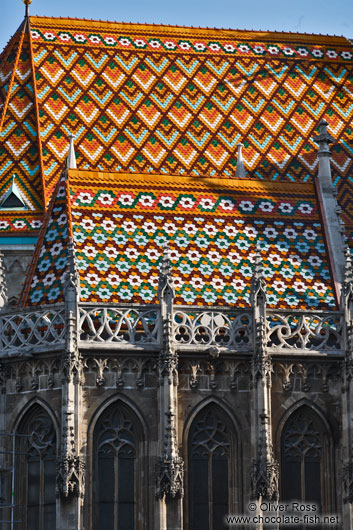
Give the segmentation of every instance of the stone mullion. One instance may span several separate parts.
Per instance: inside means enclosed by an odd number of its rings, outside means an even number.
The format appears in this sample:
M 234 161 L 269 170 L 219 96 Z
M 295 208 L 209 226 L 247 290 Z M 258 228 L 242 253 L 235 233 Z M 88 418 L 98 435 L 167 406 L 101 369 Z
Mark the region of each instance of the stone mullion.
M 178 410 L 178 357 L 173 344 L 173 305 L 174 291 L 172 285 L 169 256 L 166 250 L 163 257 L 162 269 L 159 280 L 158 292 L 160 307 L 162 345 L 159 357 L 159 449 L 156 479 L 156 496 L 158 504 L 158 528 L 165 530 L 181 530 L 183 526 L 182 508 L 183 486 L 183 461 L 178 452 L 178 430 L 177 426 Z
M 351 258 L 348 248 L 347 250 L 344 277 L 341 299 L 341 305 L 344 312 L 344 335 L 345 357 L 342 366 L 342 441 L 343 483 L 342 502 L 343 530 L 353 530 L 353 272 Z
M 253 310 L 253 342 L 254 340 L 252 363 L 251 418 L 251 447 L 252 457 L 251 480 L 251 490 L 252 498 L 258 502 L 257 513 L 262 516 L 260 506 L 263 501 L 270 501 L 278 499 L 278 465 L 273 456 L 272 445 L 271 385 L 272 361 L 266 347 L 266 287 L 262 272 L 259 255 L 257 255 L 251 289 L 251 302 Z M 256 527 L 262 529 L 264 525 L 260 524 Z
M 57 466 L 57 496 L 59 500 L 59 505 L 57 515 L 57 527 L 61 530 L 80 530 L 82 526 L 82 507 L 84 491 L 84 481 L 85 463 L 81 454 L 81 431 L 82 379 L 82 360 L 78 348 L 78 325 L 79 311 L 78 307 L 79 295 L 79 282 L 75 265 L 73 243 L 71 239 L 68 250 L 69 255 L 68 266 L 65 281 L 66 344 L 62 362 L 62 399 L 61 436 L 60 453 Z

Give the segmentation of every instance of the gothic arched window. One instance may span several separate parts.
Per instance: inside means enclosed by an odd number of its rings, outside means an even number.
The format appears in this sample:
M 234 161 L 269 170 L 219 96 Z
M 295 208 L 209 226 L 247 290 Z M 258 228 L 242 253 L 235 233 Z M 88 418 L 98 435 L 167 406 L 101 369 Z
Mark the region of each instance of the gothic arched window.
M 199 412 L 193 421 L 189 431 L 188 444 L 188 455 L 189 465 L 188 482 L 190 530 L 219 530 L 226 527 L 224 523 L 224 517 L 231 512 L 234 475 L 233 471 L 235 459 L 234 451 L 236 447 L 234 431 L 227 415 L 218 407 L 214 405 L 209 405 Z
M 16 479 L 15 502 L 19 501 L 19 509 L 17 515 L 23 526 L 27 530 L 52 530 L 56 524 L 56 435 L 53 423 L 48 413 L 38 405 L 34 405 L 21 421 L 16 436 Z
M 137 469 L 139 464 L 138 460 L 139 444 L 142 440 L 142 431 L 137 416 L 125 405 L 121 403 L 111 405 L 102 415 L 97 422 L 94 432 L 94 498 L 95 506 L 94 523 L 96 528 L 107 530 L 138 530 L 138 515 L 141 511 L 140 493 L 141 479 Z
M 307 406 L 302 406 L 289 417 L 284 426 L 281 437 L 281 498 L 285 501 L 296 499 L 300 501 L 316 503 L 320 508 L 325 510 L 328 489 L 325 479 L 325 474 L 329 468 L 329 437 L 325 426 L 317 414 Z

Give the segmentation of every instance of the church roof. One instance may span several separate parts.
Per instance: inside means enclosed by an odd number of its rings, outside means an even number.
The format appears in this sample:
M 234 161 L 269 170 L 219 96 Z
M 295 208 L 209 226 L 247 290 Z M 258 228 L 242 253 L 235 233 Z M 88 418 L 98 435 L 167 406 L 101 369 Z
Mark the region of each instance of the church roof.
M 353 79 L 353 51 L 351 43 L 343 37 L 297 34 L 206 29 L 37 17 L 30 17 L 30 33 L 20 28 L 0 58 L 1 102 L 0 203 L 14 179 L 26 198 L 28 209 L 24 212 L 0 211 L 0 230 L 6 232 L 38 230 L 43 210 L 50 199 L 68 152 L 68 134 L 74 135 L 78 169 L 83 170 L 98 170 L 107 172 L 177 174 L 188 176 L 233 177 L 236 167 L 236 144 L 243 141 L 246 178 L 263 181 L 310 182 L 317 171 L 316 146 L 312 140 L 320 119 L 325 118 L 336 141 L 332 153 L 333 181 L 338 190 L 345 222 L 352 231 Z
M 263 182 L 240 179 L 185 177 L 180 175 L 111 173 L 70 170 L 63 173 L 45 219 L 44 229 L 38 242 L 32 267 L 22 295 L 22 304 L 35 305 L 63 302 L 65 273 L 67 269 L 69 238 L 74 240 L 74 257 L 80 280 L 80 302 L 113 303 L 125 302 L 153 303 L 157 301 L 158 278 L 164 245 L 169 246 L 177 304 L 189 304 L 248 307 L 256 248 L 260 251 L 268 288 L 268 306 L 288 309 L 329 308 L 335 307 L 334 292 L 324 242 L 318 202 L 313 183 L 283 183 Z

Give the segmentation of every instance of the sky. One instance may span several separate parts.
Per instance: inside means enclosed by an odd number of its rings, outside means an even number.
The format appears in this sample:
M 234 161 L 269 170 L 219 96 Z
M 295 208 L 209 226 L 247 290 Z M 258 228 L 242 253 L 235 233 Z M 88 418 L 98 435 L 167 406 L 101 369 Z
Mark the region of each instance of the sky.
M 290 2 L 281 0 L 145 0 L 33 0 L 29 12 L 34 15 L 88 18 L 114 21 L 158 23 L 192 26 L 262 30 L 271 30 L 342 35 L 353 39 L 353 0 L 291 0 Z M 23 19 L 25 7 L 21 0 L 0 0 L 0 50 L 2 50 Z

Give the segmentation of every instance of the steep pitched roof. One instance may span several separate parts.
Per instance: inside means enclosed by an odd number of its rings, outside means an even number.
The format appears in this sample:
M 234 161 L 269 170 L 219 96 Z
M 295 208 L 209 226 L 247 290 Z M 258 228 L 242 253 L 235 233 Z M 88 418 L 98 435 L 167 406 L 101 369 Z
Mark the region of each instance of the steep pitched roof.
M 316 147 L 312 140 L 319 119 L 325 118 L 336 141 L 333 151 L 333 175 L 346 221 L 353 231 L 352 204 L 353 106 L 353 51 L 351 43 L 346 38 L 297 34 L 204 29 L 151 25 L 142 25 L 40 17 L 31 17 L 30 53 L 34 63 L 35 83 L 33 88 L 34 106 L 38 106 L 38 128 L 34 130 L 41 142 L 39 160 L 42 170 L 44 202 L 48 202 L 60 174 L 68 149 L 67 137 L 71 132 L 75 138 L 78 168 L 127 172 L 153 172 L 185 175 L 234 176 L 236 167 L 236 143 L 243 141 L 246 177 L 261 180 L 276 180 L 310 182 L 317 171 Z M 26 164 L 37 178 L 37 160 Z M 13 168 L 4 168 L 4 178 L 12 178 Z M 40 190 L 39 180 L 34 189 Z M 30 146 L 36 145 L 32 136 Z
M 123 302 L 154 303 L 157 299 L 157 286 L 163 246 L 169 244 L 177 304 L 226 305 L 248 306 L 251 279 L 256 246 L 261 252 L 265 277 L 268 281 L 268 302 L 270 307 L 291 308 L 329 308 L 335 306 L 334 296 L 314 187 L 310 184 L 277 183 L 242 180 L 140 174 L 110 173 L 69 170 L 67 180 L 63 176 L 48 212 L 43 232 L 37 246 L 31 273 L 27 281 L 22 298 L 22 304 L 36 305 L 63 301 L 64 278 L 67 260 L 67 237 L 74 237 L 76 262 L 80 278 L 81 302 Z
M 0 233 L 4 231 L 37 231 L 41 225 L 44 202 L 43 186 L 40 156 L 39 125 L 35 93 L 33 60 L 30 42 L 30 36 L 27 26 L 23 24 L 5 50 L 0 65 L 0 77 L 1 81 L 0 94 L 2 103 L 0 121 L 0 175 L 1 179 L 0 190 L 0 204 L 4 201 L 11 189 L 15 186 L 21 195 L 26 211 L 5 208 L 0 208 Z

